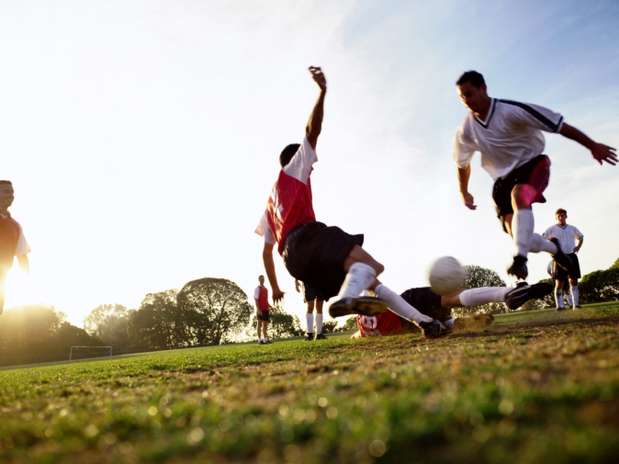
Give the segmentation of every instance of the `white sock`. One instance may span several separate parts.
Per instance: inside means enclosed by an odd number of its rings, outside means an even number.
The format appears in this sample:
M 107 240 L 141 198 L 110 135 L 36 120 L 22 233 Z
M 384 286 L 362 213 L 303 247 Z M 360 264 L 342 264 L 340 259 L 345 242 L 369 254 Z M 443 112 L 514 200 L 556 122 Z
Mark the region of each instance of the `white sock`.
M 556 307 L 559 308 L 563 308 L 564 306 L 563 297 L 563 293 L 562 289 L 555 289 L 554 295 L 555 297 Z
M 307 313 L 306 316 L 307 328 L 307 332 L 309 333 L 313 333 L 314 318 L 313 313 Z
M 323 317 L 322 313 L 317 313 L 316 316 L 316 333 L 318 334 L 322 334 L 323 324 Z
M 526 209 L 516 209 L 513 215 L 512 224 L 512 229 L 513 237 L 516 253 L 518 255 L 526 257 L 529 250 L 529 245 L 534 228 L 534 219 L 532 210 L 530 208 Z
M 542 251 L 547 252 L 554 255 L 557 251 L 556 246 L 551 241 L 544 238 L 540 235 L 536 233 L 532 233 L 529 245 L 529 251 L 535 253 Z
M 394 292 L 383 284 L 380 284 L 376 287 L 375 292 L 377 297 L 385 302 L 392 311 L 406 320 L 417 322 L 432 322 L 432 318 L 421 313 L 416 309 L 405 301 L 400 295 Z
M 511 288 L 505 287 L 482 287 L 480 288 L 473 288 L 462 291 L 459 295 L 459 299 L 463 306 L 474 306 L 494 302 L 504 302 L 505 295 L 511 290 Z
M 571 294 L 572 300 L 571 304 L 574 309 L 579 303 L 579 290 L 578 285 L 574 285 L 572 286 L 571 287 Z
M 340 299 L 348 297 L 357 297 L 373 283 L 376 277 L 376 271 L 370 266 L 364 263 L 356 262 L 350 266 L 349 270 L 343 283 L 337 298 Z

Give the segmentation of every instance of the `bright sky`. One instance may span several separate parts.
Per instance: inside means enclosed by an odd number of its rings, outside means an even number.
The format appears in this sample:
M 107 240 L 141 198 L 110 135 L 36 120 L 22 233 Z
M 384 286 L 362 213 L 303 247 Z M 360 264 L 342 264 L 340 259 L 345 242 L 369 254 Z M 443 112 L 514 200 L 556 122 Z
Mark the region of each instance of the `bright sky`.
M 464 262 L 495 269 L 505 278 L 513 247 L 495 219 L 490 194 L 491 180 L 474 159 L 471 187 L 479 206 L 473 213 L 460 204 L 451 152 L 453 134 L 466 112 L 457 97 L 454 82 L 464 70 L 477 69 L 485 75 L 490 95 L 540 104 L 562 113 L 567 121 L 602 142 L 619 147 L 619 2 L 613 1 L 486 2 L 482 1 L 344 1 L 332 2 L 161 0 L 60 1 L 3 1 L 0 18 L 0 134 L 1 178 L 12 179 L 17 197 L 11 212 L 22 225 L 32 248 L 30 276 L 11 273 L 7 305 L 50 302 L 77 324 L 99 303 L 120 303 L 136 309 L 145 293 L 180 287 L 188 280 L 206 276 L 232 278 L 251 296 L 262 268 L 260 239 L 253 232 L 278 171 L 277 156 L 285 144 L 300 141 L 318 90 L 306 70 L 308 65 L 322 65 L 330 85 L 313 184 L 317 218 L 353 233 L 366 233 L 365 248 L 387 267 L 382 280 L 397 291 L 425 284 L 425 270 L 434 257 L 450 254 Z M 619 228 L 619 167 L 598 167 L 585 149 L 556 135 L 548 135 L 547 150 L 554 162 L 547 204 L 534 206 L 538 232 L 552 224 L 557 206 L 568 209 L 568 221 L 582 229 L 586 239 L 580 257 L 584 273 L 608 267 L 619 255 L 616 233 Z M 286 309 L 301 316 L 304 308 L 280 259 L 276 258 L 281 287 L 287 292 Z M 533 256 L 529 265 L 532 280 L 544 277 L 548 256 Z

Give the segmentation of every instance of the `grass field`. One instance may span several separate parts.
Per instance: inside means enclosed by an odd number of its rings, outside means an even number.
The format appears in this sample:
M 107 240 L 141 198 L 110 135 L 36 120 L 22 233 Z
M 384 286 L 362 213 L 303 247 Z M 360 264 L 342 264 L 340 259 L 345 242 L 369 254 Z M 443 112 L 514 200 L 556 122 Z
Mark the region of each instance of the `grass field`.
M 413 334 L 353 341 L 344 335 L 313 343 L 297 340 L 265 345 L 238 345 L 169 351 L 129 357 L 0 371 L 0 462 L 174 462 L 321 462 L 325 463 L 408 462 L 487 462 L 508 463 L 615 462 L 619 453 L 619 303 L 590 306 L 578 311 L 538 311 L 502 315 L 484 332 L 457 334 L 431 342 Z

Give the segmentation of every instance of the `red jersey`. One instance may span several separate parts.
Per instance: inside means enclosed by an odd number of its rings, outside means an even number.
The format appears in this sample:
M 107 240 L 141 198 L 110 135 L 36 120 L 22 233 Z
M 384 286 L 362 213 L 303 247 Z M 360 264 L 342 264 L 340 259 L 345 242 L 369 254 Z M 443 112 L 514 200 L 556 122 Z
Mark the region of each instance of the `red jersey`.
M 263 312 L 269 311 L 268 296 L 268 292 L 267 288 L 262 286 L 258 286 L 255 291 L 254 297 L 257 302 L 258 309 Z
M 405 321 L 396 314 L 391 311 L 386 311 L 375 316 L 364 316 L 358 315 L 356 320 L 359 331 L 362 337 L 372 336 L 389 335 L 403 332 L 406 328 Z
M 272 243 L 277 242 L 279 254 L 282 254 L 288 233 L 296 226 L 316 221 L 312 203 L 312 194 L 310 178 L 313 164 L 317 161 L 316 153 L 305 138 L 303 142 L 289 163 L 281 171 L 268 199 L 266 209 L 262 219 L 255 232 L 265 237 L 265 241 Z
M 4 216 L 0 215 L 0 265 L 5 266 L 9 266 L 12 264 L 16 251 L 21 232 L 21 228 L 17 222 L 9 216 Z

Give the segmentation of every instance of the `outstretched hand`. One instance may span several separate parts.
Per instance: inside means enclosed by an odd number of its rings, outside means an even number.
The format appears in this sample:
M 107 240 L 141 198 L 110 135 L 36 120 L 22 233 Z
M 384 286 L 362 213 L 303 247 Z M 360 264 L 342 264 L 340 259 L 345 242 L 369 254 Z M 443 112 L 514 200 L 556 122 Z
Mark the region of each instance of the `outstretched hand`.
M 618 161 L 616 150 L 615 148 L 599 143 L 595 143 L 591 150 L 592 155 L 595 160 L 601 165 L 605 162 L 612 165 L 616 165 Z
M 280 289 L 273 289 L 272 296 L 274 302 L 277 303 L 283 300 L 284 294 Z
M 321 90 L 326 90 L 327 85 L 326 78 L 322 71 L 320 67 L 314 66 L 309 66 L 309 70 L 312 76 L 313 80 L 317 83 Z
M 475 210 L 478 206 L 475 204 L 473 195 L 467 192 L 463 192 L 465 193 L 462 193 L 462 198 L 465 206 L 471 210 Z

